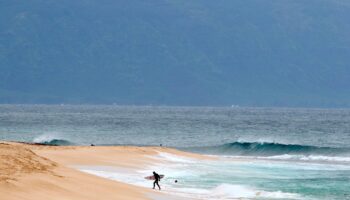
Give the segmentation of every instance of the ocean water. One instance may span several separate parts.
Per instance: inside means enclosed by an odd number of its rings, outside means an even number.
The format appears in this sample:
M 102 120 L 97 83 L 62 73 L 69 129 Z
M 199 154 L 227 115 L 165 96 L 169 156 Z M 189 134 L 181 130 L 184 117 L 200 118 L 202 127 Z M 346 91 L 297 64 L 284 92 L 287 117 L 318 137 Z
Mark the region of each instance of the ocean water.
M 161 153 L 154 158 L 167 163 L 160 162 L 135 173 L 126 169 L 108 169 L 102 166 L 78 166 L 81 170 L 97 175 L 150 188 L 151 183 L 142 178 L 155 170 L 166 176 L 161 182 L 164 188 L 163 192 L 174 194 L 182 198 L 207 199 L 316 199 L 333 200 L 350 199 L 350 110 L 262 108 L 222 108 L 188 107 L 86 106 L 59 105 L 55 106 L 39 105 L 0 105 L 0 140 L 26 141 L 59 145 L 136 145 L 160 145 L 174 147 L 180 149 L 214 156 L 215 160 L 205 161 L 192 159 Z

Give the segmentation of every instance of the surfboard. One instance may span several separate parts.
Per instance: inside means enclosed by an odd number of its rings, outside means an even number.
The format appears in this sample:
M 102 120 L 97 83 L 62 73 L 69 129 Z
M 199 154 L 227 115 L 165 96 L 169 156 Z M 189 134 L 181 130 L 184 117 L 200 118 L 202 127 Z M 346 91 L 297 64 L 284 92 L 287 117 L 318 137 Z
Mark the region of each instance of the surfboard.
M 150 176 L 145 177 L 145 179 L 150 180 L 155 180 L 155 179 L 154 175 Z M 159 175 L 161 180 L 163 177 L 164 179 L 164 175 Z

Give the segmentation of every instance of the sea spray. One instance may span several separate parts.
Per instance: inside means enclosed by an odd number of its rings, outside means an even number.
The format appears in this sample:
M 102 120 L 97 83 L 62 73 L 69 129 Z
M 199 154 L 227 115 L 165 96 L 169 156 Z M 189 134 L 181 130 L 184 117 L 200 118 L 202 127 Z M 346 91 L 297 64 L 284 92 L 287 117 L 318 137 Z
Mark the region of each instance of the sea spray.
M 60 146 L 73 145 L 75 144 L 66 139 L 62 138 L 61 137 L 59 134 L 51 133 L 46 133 L 48 134 L 44 134 L 37 137 L 32 141 L 35 143 L 47 145 Z

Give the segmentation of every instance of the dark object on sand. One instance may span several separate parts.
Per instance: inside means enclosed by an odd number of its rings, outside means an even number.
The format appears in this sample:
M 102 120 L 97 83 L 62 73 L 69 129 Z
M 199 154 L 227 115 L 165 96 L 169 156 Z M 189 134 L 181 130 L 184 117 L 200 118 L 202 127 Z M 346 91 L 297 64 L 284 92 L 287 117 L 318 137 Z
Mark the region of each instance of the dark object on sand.
M 159 184 L 160 179 L 161 179 L 160 175 L 153 171 L 153 175 L 155 179 L 155 181 L 153 183 L 153 189 L 155 189 L 155 185 L 157 185 L 160 191 L 161 189 L 161 188 Z

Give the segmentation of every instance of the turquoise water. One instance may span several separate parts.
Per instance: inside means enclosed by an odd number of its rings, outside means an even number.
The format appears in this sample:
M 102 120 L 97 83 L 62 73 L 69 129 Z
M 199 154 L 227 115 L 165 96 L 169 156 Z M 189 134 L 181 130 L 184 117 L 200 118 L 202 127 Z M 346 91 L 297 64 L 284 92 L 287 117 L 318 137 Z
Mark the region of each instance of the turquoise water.
M 129 173 L 125 178 L 119 173 L 112 173 L 97 169 L 99 175 L 149 187 L 143 180 L 137 178 L 156 170 L 167 176 L 162 182 L 167 191 L 184 197 L 203 199 L 316 199 L 332 200 L 350 199 L 350 110 L 257 108 L 221 108 L 187 107 L 79 106 L 14 105 L 0 105 L 0 140 L 10 140 L 34 142 L 58 145 L 131 145 L 162 145 L 204 154 L 215 155 L 218 159 L 214 161 L 202 161 L 161 154 L 157 159 L 170 161 L 165 165 L 159 164 L 151 166 L 138 174 Z M 175 185 L 174 180 L 180 180 Z
M 167 177 L 171 179 L 181 180 L 177 184 L 170 182 L 174 187 L 190 188 L 199 188 L 206 189 L 212 192 L 225 183 L 226 188 L 222 192 L 224 197 L 229 198 L 238 197 L 257 199 L 346 199 L 350 199 L 349 186 L 350 188 L 350 167 L 345 165 L 341 166 L 313 164 L 280 162 L 250 161 L 214 161 L 210 163 L 200 163 L 200 164 L 177 167 L 176 170 L 186 171 L 193 176 L 179 176 Z
M 152 182 L 143 180 L 143 177 L 150 175 L 153 170 L 166 176 L 160 183 L 163 191 L 182 198 L 202 199 L 294 199 L 315 200 L 350 199 L 349 186 L 350 188 L 350 166 L 348 165 L 325 163 L 312 163 L 280 161 L 276 161 L 256 159 L 213 156 L 213 160 L 201 160 L 177 156 L 172 154 L 165 153 L 161 153 L 153 158 L 160 160 L 159 161 L 136 172 L 125 170 L 92 166 L 88 167 L 81 167 L 80 169 L 86 172 L 107 178 L 149 188 L 152 187 Z

